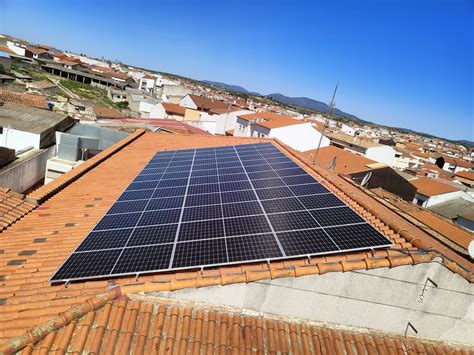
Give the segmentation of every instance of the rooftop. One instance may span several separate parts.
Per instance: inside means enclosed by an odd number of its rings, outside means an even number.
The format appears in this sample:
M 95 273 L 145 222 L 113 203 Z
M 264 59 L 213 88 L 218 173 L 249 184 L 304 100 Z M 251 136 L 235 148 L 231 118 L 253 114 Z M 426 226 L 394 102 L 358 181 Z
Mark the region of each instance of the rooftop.
M 335 140 L 349 144 L 352 146 L 357 146 L 365 149 L 375 147 L 382 146 L 384 145 L 379 144 L 367 139 L 360 137 L 355 137 L 341 133 L 329 133 L 325 135 L 331 140 Z
M 186 108 L 181 106 L 177 104 L 163 102 L 162 104 L 166 112 L 167 112 L 178 115 L 184 116 L 185 114 Z
M 231 105 L 221 101 L 217 100 L 213 100 L 205 97 L 192 94 L 189 94 L 189 96 L 199 109 L 206 110 L 222 109 L 226 109 Z
M 474 212 L 474 202 L 466 200 L 462 198 L 451 200 L 443 203 L 437 204 L 429 208 L 431 210 L 447 218 L 451 219 L 455 219 L 459 215 L 465 212 Z
M 122 112 L 117 109 L 99 105 L 95 105 L 97 106 L 93 106 L 93 111 L 97 118 L 123 118 L 124 116 Z
M 20 105 L 37 108 L 42 109 L 48 109 L 48 102 L 46 97 L 42 96 L 23 93 L 18 93 L 10 91 L 4 90 L 0 90 L 0 102 L 10 103 Z
M 200 347 L 205 345 L 196 341 L 200 322 L 197 309 L 186 311 L 186 307 L 162 306 L 151 298 L 142 302 L 129 302 L 125 295 L 140 297 L 150 292 L 254 282 L 265 280 L 361 270 L 399 267 L 431 262 L 435 256 L 445 266 L 472 281 L 472 273 L 468 271 L 470 263 L 419 228 L 334 173 L 311 168 L 305 158 L 277 141 L 271 141 L 289 157 L 341 198 L 396 244 L 394 249 L 363 252 L 358 251 L 323 257 L 294 259 L 271 263 L 240 264 L 197 271 L 187 271 L 141 276 L 139 280 L 129 277 L 112 280 L 118 287 L 111 293 L 109 281 L 88 281 L 69 284 L 67 288 L 60 284 L 51 284 L 48 279 L 112 205 L 130 182 L 157 151 L 235 145 L 270 140 L 243 138 L 153 133 L 137 131 L 65 174 L 26 196 L 38 203 L 38 207 L 4 230 L 0 237 L 0 265 L 4 265 L 0 276 L 0 313 L 0 344 L 18 336 L 22 336 L 4 345 L 0 350 L 13 349 L 6 346 L 35 344 L 44 350 L 48 347 L 67 347 L 71 349 L 114 350 L 131 346 L 139 350 L 141 345 L 169 349 L 179 343 L 191 346 L 191 339 Z M 226 312 L 213 315 L 205 312 L 203 329 L 218 329 L 218 332 L 203 330 L 208 344 L 214 349 L 228 349 L 229 341 L 238 343 L 235 349 L 245 344 L 245 338 L 235 337 L 239 332 L 233 313 Z M 276 347 L 288 345 L 297 337 L 298 346 L 306 344 L 303 322 L 274 323 L 264 317 L 262 331 L 268 332 L 262 346 L 273 346 L 272 338 L 278 343 Z M 352 339 L 334 331 L 319 327 L 310 338 L 319 345 L 320 338 L 329 349 L 342 347 L 341 337 L 347 340 L 346 349 L 357 347 L 357 331 Z M 376 334 L 362 335 L 368 350 L 377 346 Z M 389 349 L 401 339 L 384 337 L 384 342 L 377 345 L 383 349 Z M 259 338 L 258 316 L 250 318 L 252 332 Z M 177 335 L 189 331 L 197 331 L 196 336 L 182 336 L 177 343 Z M 38 328 L 25 335 L 25 331 L 39 324 Z M 119 288 L 124 295 L 116 294 Z
M 424 178 L 414 179 L 410 180 L 410 183 L 414 185 L 417 188 L 417 192 L 425 196 L 430 197 L 457 191 L 461 191 L 462 187 L 457 188 L 431 178 L 423 177 Z
M 261 112 L 241 115 L 237 116 L 247 121 L 251 121 L 255 120 L 255 124 L 269 129 L 279 128 L 294 125 L 306 123 L 305 121 L 298 120 L 286 115 L 282 115 L 267 111 Z
M 469 180 L 474 181 L 474 171 L 460 171 L 455 174 L 455 177 L 460 177 Z
M 49 110 L 45 110 L 8 103 L 6 103 L 0 107 L 0 127 L 9 127 L 17 130 L 39 134 L 56 126 L 68 120 L 71 126 L 74 120 L 65 114 L 54 112 Z
M 42 80 L 40 81 L 35 81 L 28 84 L 29 89 L 30 88 L 39 89 L 39 90 L 51 88 L 56 87 L 56 85 L 48 80 Z
M 377 163 L 377 162 L 355 154 L 343 149 L 333 146 L 328 146 L 319 149 L 319 153 L 317 149 L 304 152 L 304 153 L 310 160 L 323 167 L 327 168 L 331 166 L 331 170 L 341 174 L 350 174 L 358 172 L 367 171 L 372 169 L 369 165 Z
M 211 354 L 218 353 L 275 354 L 376 354 L 383 353 L 398 354 L 417 353 L 447 354 L 454 351 L 467 353 L 467 349 L 410 337 L 406 339 L 400 336 L 378 332 L 359 332 L 353 329 L 331 327 L 327 325 L 262 315 L 247 314 L 241 310 L 229 310 L 217 307 L 209 309 L 195 304 L 183 304 L 173 301 L 159 299 L 152 303 L 137 299 L 130 299 L 115 289 L 104 294 L 91 298 L 84 302 L 52 319 L 50 323 L 37 326 L 33 332 L 33 337 L 26 333 L 22 336 L 0 346 L 0 352 L 11 352 L 25 348 L 32 353 L 36 351 L 70 353 L 112 353 L 116 352 L 144 354 L 152 353 L 167 354 Z M 47 329 L 53 329 L 49 334 Z

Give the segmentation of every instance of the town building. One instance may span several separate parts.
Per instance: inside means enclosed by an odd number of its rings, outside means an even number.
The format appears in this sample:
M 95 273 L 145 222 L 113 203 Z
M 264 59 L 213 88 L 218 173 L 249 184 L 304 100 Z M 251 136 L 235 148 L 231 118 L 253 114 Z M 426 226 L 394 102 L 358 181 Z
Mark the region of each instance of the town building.
M 186 108 L 176 104 L 168 103 L 164 102 L 156 105 L 150 110 L 149 118 L 156 118 L 173 119 L 179 121 L 183 121 L 186 113 Z
M 435 163 L 438 166 L 442 169 L 448 171 L 452 173 L 456 173 L 460 171 L 465 171 L 472 170 L 474 167 L 472 162 L 469 162 L 462 159 L 443 155 L 436 158 Z
M 266 111 L 247 114 L 237 116 L 234 132 L 234 136 L 239 137 L 276 138 L 293 148 L 300 151 L 306 151 L 320 147 L 324 147 L 329 145 L 329 140 L 313 127 L 311 122 L 297 120 L 286 115 L 282 115 Z
M 396 151 L 392 147 L 376 143 L 370 140 L 364 139 L 361 137 L 352 137 L 348 135 L 340 133 L 335 133 L 333 134 L 327 134 L 327 136 L 330 140 L 332 145 L 345 149 L 347 149 L 357 154 L 362 155 L 367 158 L 392 166 L 394 162 Z
M 428 208 L 434 205 L 465 196 L 468 198 L 470 197 L 462 190 L 462 187 L 456 187 L 450 184 L 430 178 L 424 177 L 423 178 L 415 179 L 410 181 L 417 189 L 415 197 L 413 201 L 416 204 Z

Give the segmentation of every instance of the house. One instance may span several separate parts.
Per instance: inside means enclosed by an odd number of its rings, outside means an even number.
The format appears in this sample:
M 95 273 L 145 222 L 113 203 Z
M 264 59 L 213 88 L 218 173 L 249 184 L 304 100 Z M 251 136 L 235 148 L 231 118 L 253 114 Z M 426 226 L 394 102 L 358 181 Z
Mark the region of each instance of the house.
M 127 101 L 128 97 L 127 96 L 127 92 L 122 90 L 120 90 L 108 89 L 107 94 L 108 92 L 108 97 L 115 103 L 120 102 Z
M 361 137 L 354 137 L 341 133 L 334 133 L 325 135 L 330 139 L 332 145 L 352 151 L 357 154 L 365 156 L 365 157 L 391 166 L 394 162 L 396 151 L 392 147 L 376 143 L 370 140 L 364 139 Z
M 430 178 L 424 177 L 422 178 L 410 180 L 410 183 L 414 185 L 417 189 L 417 191 L 413 203 L 423 207 L 427 208 L 440 203 L 444 202 L 467 195 L 462 189 L 461 187 L 457 187 L 447 183 L 437 180 Z
M 40 48 L 27 47 L 25 50 L 25 56 L 30 58 L 37 59 L 53 59 L 52 55 L 48 52 L 48 50 Z
M 153 93 L 155 88 L 155 77 L 148 74 L 146 74 L 146 75 L 140 78 L 139 85 L 139 89 L 147 93 Z
M 154 106 L 159 104 L 160 100 L 154 98 L 148 97 L 142 95 L 130 94 L 129 99 L 129 107 L 132 111 L 139 112 L 142 118 L 147 118 L 151 117 L 150 114 Z
M 474 225 L 468 221 L 472 217 L 474 213 L 474 199 L 469 200 L 464 198 L 458 198 L 432 206 L 429 209 L 451 220 L 455 223 L 473 232 L 474 232 Z
M 137 131 L 48 184 L 25 196 L 36 208 L 25 207 L 20 215 L 9 213 L 1 216 L 8 224 L 0 238 L 1 257 L 8 266 L 3 268 L 1 314 L 0 353 L 52 351 L 86 353 L 236 353 L 366 354 L 389 353 L 470 353 L 474 339 L 470 314 L 472 307 L 472 276 L 471 261 L 383 203 L 332 172 L 308 167 L 307 162 L 276 141 L 266 140 L 300 168 L 305 170 L 347 203 L 370 224 L 393 243 L 391 247 L 368 251 L 357 250 L 258 262 L 239 261 L 218 266 L 208 265 L 195 270 L 184 269 L 105 278 L 51 283 L 50 278 L 105 215 L 157 152 L 179 151 L 182 159 L 196 148 L 207 148 L 211 154 L 217 148 L 262 143 L 262 139 L 171 134 Z M 217 243 L 221 245 L 240 243 L 240 248 L 217 248 L 208 238 L 214 230 L 200 227 L 191 234 L 199 240 L 185 242 L 197 246 L 189 256 L 217 258 L 230 253 L 253 253 L 265 247 L 251 238 L 221 237 Z M 112 238 L 96 238 L 97 242 L 113 245 L 108 254 L 83 251 L 82 257 L 92 260 L 85 269 L 77 268 L 78 275 L 85 274 L 97 266 L 106 272 L 116 265 L 113 257 L 130 238 L 123 232 L 115 231 Z M 130 258 L 132 263 L 163 262 L 156 250 L 170 250 L 147 245 L 135 247 L 141 257 Z M 126 202 L 124 208 L 145 208 L 151 199 L 140 202 Z M 146 235 L 159 241 L 169 229 L 162 229 Z M 221 210 L 219 204 L 198 211 L 205 214 Z M 248 212 L 253 204 L 247 202 L 244 209 L 237 206 L 229 211 Z M 172 197 L 153 204 L 181 202 L 179 198 Z M 353 242 L 356 226 L 347 233 L 346 241 Z M 211 175 L 202 175 L 192 181 L 212 181 Z M 246 189 L 237 196 L 251 196 L 254 190 Z M 200 194 L 190 202 L 206 202 Z M 298 246 L 302 238 L 293 238 L 293 246 Z M 182 190 L 171 186 L 170 193 Z M 123 223 L 126 214 L 116 220 Z M 222 174 L 235 179 L 235 174 Z M 203 244 L 211 247 L 198 249 Z
M 202 96 L 198 96 L 193 94 L 188 94 L 182 98 L 179 102 L 180 106 L 204 112 L 209 112 L 215 109 L 228 109 L 230 105 L 222 101 L 213 100 Z
M 183 121 L 186 113 L 186 108 L 176 104 L 168 103 L 165 102 L 154 105 L 150 112 L 149 118 L 156 118 L 173 119 L 179 121 Z
M 347 150 L 333 146 L 327 146 L 319 149 L 311 150 L 302 153 L 313 163 L 342 175 L 348 177 L 353 181 L 369 189 L 381 188 L 394 194 L 407 201 L 413 201 L 417 189 L 412 184 L 393 169 L 387 165 L 355 154 Z
M 453 179 L 460 182 L 461 183 L 466 186 L 472 188 L 474 187 L 474 171 L 462 170 L 458 171 L 454 175 Z
M 18 93 L 10 91 L 0 89 L 0 102 L 11 103 L 31 107 L 42 109 L 49 109 L 48 101 L 45 96 L 36 95 L 23 93 Z
M 117 109 L 104 106 L 100 105 L 96 105 L 92 108 L 97 120 L 98 119 L 110 119 L 123 118 L 124 116 L 122 112 Z
M 469 162 L 463 159 L 451 157 L 450 156 L 442 155 L 443 156 L 436 157 L 435 164 L 441 168 L 442 169 L 448 171 L 452 173 L 456 173 L 460 171 L 463 171 L 472 170 L 474 166 L 472 162 Z
M 62 131 L 70 127 L 74 122 L 72 118 L 67 115 L 45 110 L 9 103 L 4 103 L 0 108 L 0 146 L 17 150 L 21 150 L 31 146 L 37 149 L 45 148 L 55 143 L 55 137 L 54 132 L 58 131 Z
M 237 116 L 234 132 L 234 136 L 239 137 L 250 137 L 269 138 L 273 137 L 278 139 L 293 148 L 300 151 L 306 151 L 320 147 L 324 147 L 329 145 L 329 140 L 313 127 L 312 123 L 294 119 L 286 115 L 282 115 L 267 111 L 247 114 Z
M 58 95 L 61 91 L 57 85 L 48 80 L 43 80 L 39 81 L 34 81 L 30 83 L 27 83 L 26 87 L 31 90 L 33 91 L 37 91 L 49 96 L 53 96 Z
M 0 84 L 12 84 L 15 80 L 15 78 L 4 74 L 0 74 Z

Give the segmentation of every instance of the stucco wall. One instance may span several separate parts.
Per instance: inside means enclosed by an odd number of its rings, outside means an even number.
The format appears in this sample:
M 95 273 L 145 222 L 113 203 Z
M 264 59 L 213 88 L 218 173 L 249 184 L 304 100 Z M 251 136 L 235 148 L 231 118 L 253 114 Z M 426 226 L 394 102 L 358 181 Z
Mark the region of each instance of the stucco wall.
M 275 137 L 294 149 L 301 151 L 306 151 L 318 148 L 318 144 L 321 137 L 321 133 L 320 133 L 312 127 L 312 123 L 306 123 L 273 129 L 272 129 L 270 133 L 270 137 Z M 330 140 L 323 136 L 320 147 L 324 147 L 330 145 Z
M 378 162 L 384 163 L 391 166 L 394 162 L 395 156 L 396 151 L 392 148 L 388 146 L 379 146 L 375 147 L 367 148 L 365 155 L 366 158 L 374 160 Z
M 36 134 L 17 130 L 5 127 L 3 127 L 3 134 L 0 134 L 0 145 L 5 147 L 17 150 L 32 146 L 36 149 L 40 149 L 40 134 Z
M 247 310 L 356 327 L 374 329 L 403 335 L 409 321 L 417 328 L 420 337 L 474 344 L 474 303 L 474 286 L 458 275 L 453 273 L 436 261 L 428 264 L 339 273 L 270 280 L 224 286 L 220 286 L 156 293 L 155 296 L 200 302 L 216 305 L 224 305 Z M 438 288 L 430 283 L 425 284 L 428 277 L 436 283 Z

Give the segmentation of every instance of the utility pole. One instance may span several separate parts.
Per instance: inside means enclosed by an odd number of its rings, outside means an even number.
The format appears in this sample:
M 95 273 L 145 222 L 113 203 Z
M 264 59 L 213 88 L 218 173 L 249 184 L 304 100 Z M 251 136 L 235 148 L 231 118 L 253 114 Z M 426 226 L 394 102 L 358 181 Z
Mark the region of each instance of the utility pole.
M 335 96 L 338 88 L 339 82 L 340 81 L 338 81 L 334 90 L 331 100 L 328 105 L 328 115 L 326 118 L 323 130 L 324 131 L 320 132 L 320 137 L 314 159 L 315 162 L 319 151 L 322 140 L 323 137 L 328 125 L 328 121 L 331 116 L 332 118 L 333 111 L 335 107 Z

